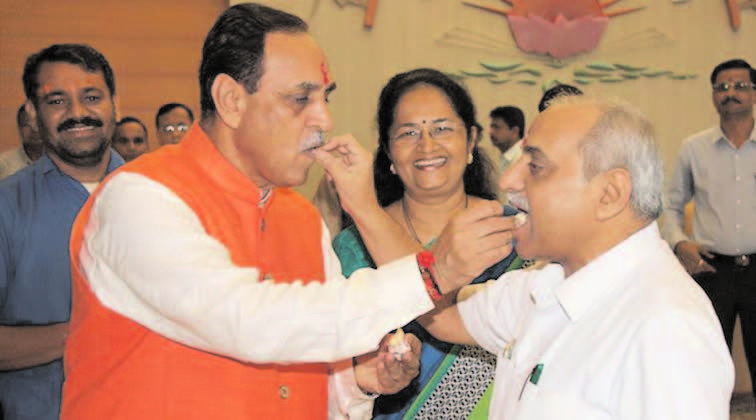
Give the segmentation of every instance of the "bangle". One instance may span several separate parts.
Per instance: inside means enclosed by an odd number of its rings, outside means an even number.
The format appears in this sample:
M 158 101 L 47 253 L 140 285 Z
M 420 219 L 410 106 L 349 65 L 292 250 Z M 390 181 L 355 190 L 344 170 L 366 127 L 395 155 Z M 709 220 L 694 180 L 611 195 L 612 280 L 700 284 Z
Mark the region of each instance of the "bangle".
M 432 272 L 431 268 L 435 262 L 435 259 L 433 255 L 430 251 L 423 251 L 418 253 L 416 259 L 425 287 L 432 301 L 436 303 L 442 300 L 443 296 Z

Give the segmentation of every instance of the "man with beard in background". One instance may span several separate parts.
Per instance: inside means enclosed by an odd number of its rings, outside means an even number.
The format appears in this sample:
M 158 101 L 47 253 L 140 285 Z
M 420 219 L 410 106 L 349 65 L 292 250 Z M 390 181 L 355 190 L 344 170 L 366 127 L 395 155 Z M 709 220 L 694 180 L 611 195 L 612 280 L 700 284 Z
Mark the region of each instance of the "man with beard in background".
M 23 74 L 24 89 L 27 99 L 26 108 L 44 143 L 45 155 L 32 165 L 0 183 L 0 334 L 0 398 L 5 420 L 33 419 L 37 420 L 58 419 L 63 378 L 62 356 L 67 335 L 71 300 L 71 283 L 68 245 L 71 226 L 78 211 L 101 180 L 124 162 L 110 148 L 116 120 L 115 87 L 112 69 L 103 55 L 87 45 L 58 43 L 28 57 Z

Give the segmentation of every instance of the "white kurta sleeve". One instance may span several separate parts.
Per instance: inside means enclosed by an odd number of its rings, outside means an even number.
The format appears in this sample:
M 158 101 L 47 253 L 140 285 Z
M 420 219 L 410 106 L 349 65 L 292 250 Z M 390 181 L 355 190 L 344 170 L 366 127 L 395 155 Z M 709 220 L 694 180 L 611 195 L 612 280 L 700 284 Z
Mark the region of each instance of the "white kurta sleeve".
M 333 420 L 358 420 L 371 418 L 376 395 L 371 396 L 364 393 L 359 387 L 356 380 L 352 358 L 331 364 L 329 375 L 328 390 L 328 419 Z M 322 225 L 323 234 L 321 241 L 322 249 L 326 251 L 324 265 L 325 279 L 337 278 L 342 271 L 339 260 L 332 248 L 332 241 L 325 220 Z
M 377 395 L 370 396 L 362 392 L 357 383 L 355 377 L 353 364 L 351 359 L 332 364 L 329 379 L 328 418 L 332 420 L 341 419 L 359 420 L 371 418 L 374 400 Z
M 493 354 L 497 354 L 503 350 L 515 335 L 516 326 L 521 315 L 520 310 L 523 305 L 523 299 L 528 299 L 527 278 L 531 273 L 521 270 L 516 270 L 504 274 L 496 281 L 466 299 L 461 301 L 457 304 L 462 321 L 467 332 L 480 346 Z
M 249 362 L 266 363 L 329 362 L 346 359 L 373 350 L 385 334 L 433 308 L 433 304 L 424 287 L 414 256 L 409 256 L 375 270 L 365 269 L 357 272 L 347 281 L 337 272 L 338 262 L 330 246 L 325 248 L 324 262 L 329 275 L 325 282 L 279 284 L 261 280 L 257 268 L 235 266 L 223 244 L 206 233 L 196 214 L 177 196 L 165 186 L 138 174 L 120 172 L 103 188 L 94 204 L 86 226 L 79 258 L 89 286 L 104 306 L 166 337 L 186 345 Z

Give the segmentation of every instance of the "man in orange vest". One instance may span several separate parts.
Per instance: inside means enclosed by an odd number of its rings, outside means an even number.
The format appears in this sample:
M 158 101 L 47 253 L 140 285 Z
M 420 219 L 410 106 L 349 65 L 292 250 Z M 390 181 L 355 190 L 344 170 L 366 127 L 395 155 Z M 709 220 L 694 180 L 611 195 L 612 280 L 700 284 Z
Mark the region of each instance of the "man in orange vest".
M 416 245 L 379 206 L 372 185 L 371 156 L 350 136 L 337 137 L 324 145 L 324 136 L 332 125 L 327 99 L 335 87 L 322 51 L 307 31 L 307 24 L 293 15 L 249 2 L 231 7 L 220 16 L 206 38 L 199 72 L 202 115 L 180 144 L 156 151 L 130 163 L 103 183 L 83 208 L 72 231 L 73 310 L 65 355 L 65 378 L 62 419 L 287 419 L 360 418 L 369 414 L 374 394 L 397 392 L 417 374 L 419 346 L 415 338 L 408 338 L 409 352 L 397 353 L 386 342 L 387 332 L 434 308 L 434 303 L 510 252 L 512 220 L 500 217 L 502 209 L 497 203 L 472 209 L 452 222 L 432 250 L 415 253 Z M 309 168 L 316 160 L 323 164 L 344 198 L 343 203 L 368 242 L 373 256 L 383 264 L 378 270 L 361 270 L 348 280 L 341 278 L 338 260 L 330 247 L 330 236 L 315 208 L 290 188 L 305 182 Z

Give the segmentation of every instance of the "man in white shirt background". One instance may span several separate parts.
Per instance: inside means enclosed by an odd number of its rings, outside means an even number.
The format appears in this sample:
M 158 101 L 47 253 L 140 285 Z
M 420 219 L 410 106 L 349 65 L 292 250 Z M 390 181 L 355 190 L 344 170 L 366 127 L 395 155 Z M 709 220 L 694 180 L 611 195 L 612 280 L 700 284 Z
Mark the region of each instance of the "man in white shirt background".
M 0 154 L 0 179 L 3 179 L 24 168 L 30 165 L 41 157 L 44 151 L 44 146 L 41 137 L 34 126 L 34 122 L 30 120 L 23 103 L 17 111 L 17 125 L 21 141 L 21 145 Z
M 665 237 L 683 265 L 709 296 L 717 313 L 728 345 L 732 346 L 736 316 L 740 316 L 745 354 L 751 374 L 752 386 L 756 392 L 756 131 L 754 127 L 753 107 L 756 100 L 756 70 L 744 60 L 734 59 L 718 64 L 711 73 L 712 101 L 720 117 L 719 124 L 693 135 L 684 141 L 681 147 L 674 174 L 669 184 L 664 219 Z M 693 201 L 693 227 L 691 237 L 684 232 L 685 206 Z
M 503 172 L 508 166 L 519 158 L 521 154 L 521 148 L 517 144 L 523 136 L 525 127 L 525 117 L 523 111 L 519 108 L 515 106 L 501 106 L 492 110 L 489 115 L 491 120 L 490 125 L 490 137 L 491 143 L 501 152 L 500 163 L 500 168 Z

